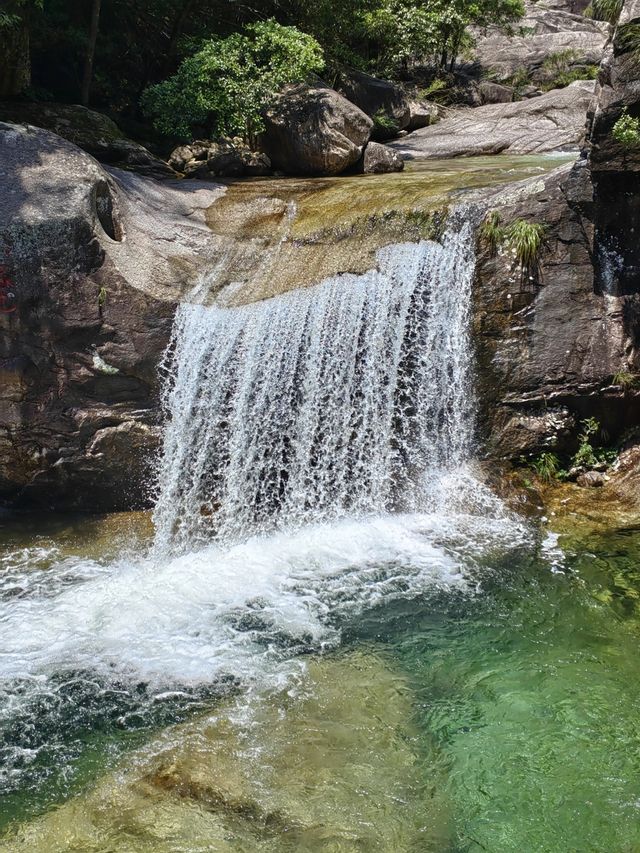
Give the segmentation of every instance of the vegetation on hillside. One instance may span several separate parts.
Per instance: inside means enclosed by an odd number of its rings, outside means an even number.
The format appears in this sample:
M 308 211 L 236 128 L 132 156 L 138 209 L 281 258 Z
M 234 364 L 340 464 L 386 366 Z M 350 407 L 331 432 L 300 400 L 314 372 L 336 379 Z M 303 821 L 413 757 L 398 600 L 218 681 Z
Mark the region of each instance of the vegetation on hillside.
M 140 104 L 145 91 L 144 102 L 164 131 L 184 130 L 203 120 L 218 119 L 218 132 L 254 128 L 265 89 L 319 70 L 324 56 L 324 76 L 330 82 L 343 65 L 393 77 L 409 77 L 417 66 L 431 68 L 434 76 L 451 68 L 472 42 L 469 27 L 509 26 L 523 15 L 523 0 L 314 0 L 262 0 L 254 5 L 239 0 L 11 0 L 4 0 L 0 17 L 0 49 L 12 43 L 21 54 L 22 75 L 14 75 L 15 51 L 0 50 L 0 87 L 3 97 L 27 96 L 37 100 L 80 102 L 135 120 L 142 119 Z M 242 117 L 233 114 L 228 99 L 242 97 Z M 204 90 L 227 86 L 226 94 Z

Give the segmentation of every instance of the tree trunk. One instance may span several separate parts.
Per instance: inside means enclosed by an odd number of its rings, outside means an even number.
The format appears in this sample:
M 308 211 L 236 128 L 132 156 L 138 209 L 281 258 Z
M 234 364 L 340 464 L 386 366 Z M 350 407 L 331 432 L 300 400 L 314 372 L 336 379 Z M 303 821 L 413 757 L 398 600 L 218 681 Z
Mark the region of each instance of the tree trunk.
M 81 91 L 81 103 L 84 107 L 88 105 L 93 74 L 93 65 L 98 32 L 99 21 L 101 5 L 101 0 L 93 0 L 92 7 L 91 18 L 84 67 L 83 77 Z
M 0 99 L 18 97 L 29 85 L 31 80 L 30 67 L 29 29 L 28 22 L 24 19 L 14 26 L 0 29 Z

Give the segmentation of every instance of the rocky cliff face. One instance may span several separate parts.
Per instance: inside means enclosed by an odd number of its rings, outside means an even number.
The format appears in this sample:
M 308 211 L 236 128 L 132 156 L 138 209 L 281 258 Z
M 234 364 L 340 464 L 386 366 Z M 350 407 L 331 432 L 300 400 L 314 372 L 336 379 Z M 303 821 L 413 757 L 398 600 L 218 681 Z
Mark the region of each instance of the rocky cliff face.
M 147 501 L 148 465 L 158 439 L 158 364 L 168 339 L 176 297 L 186 282 L 196 279 L 199 265 L 206 265 L 209 235 L 202 212 L 221 191 L 189 185 L 185 189 L 149 183 L 134 175 L 110 174 L 88 155 L 56 135 L 29 127 L 0 124 L 0 144 L 3 153 L 0 169 L 0 491 L 0 497 L 63 507 L 110 509 L 140 505 Z
M 506 221 L 521 218 L 546 225 L 547 232 L 537 266 L 523 273 L 509 256 L 496 256 L 480 240 L 476 299 L 475 330 L 479 356 L 483 433 L 489 456 L 515 460 L 521 455 L 574 449 L 580 420 L 590 416 L 597 417 L 611 439 L 619 439 L 640 425 L 640 392 L 615 382 L 616 375 L 636 375 L 640 369 L 640 247 L 636 233 L 640 200 L 638 148 L 624 149 L 612 138 L 612 127 L 626 107 L 631 115 L 640 115 L 640 87 L 637 54 L 628 49 L 627 27 L 637 25 L 640 3 L 627 2 L 606 54 L 590 110 L 588 144 L 581 161 L 542 180 L 506 190 L 489 201 L 489 208 L 500 210 Z

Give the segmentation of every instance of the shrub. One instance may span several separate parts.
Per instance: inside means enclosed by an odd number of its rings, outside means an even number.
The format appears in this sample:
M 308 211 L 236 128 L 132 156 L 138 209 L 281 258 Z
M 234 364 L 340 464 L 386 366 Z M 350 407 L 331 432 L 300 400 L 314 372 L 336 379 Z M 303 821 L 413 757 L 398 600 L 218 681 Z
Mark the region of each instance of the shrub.
M 385 136 L 396 135 L 399 131 L 399 127 L 396 121 L 382 107 L 372 116 L 374 124 L 373 131 L 382 131 Z
M 210 39 L 192 56 L 183 61 L 175 75 L 147 89 L 142 98 L 143 109 L 153 120 L 157 130 L 165 134 L 191 139 L 195 128 L 202 128 L 210 135 L 239 135 L 250 142 L 262 128 L 261 114 L 275 93 L 288 83 L 300 82 L 313 72 L 320 72 L 324 63 L 322 49 L 315 39 L 294 27 L 282 26 L 272 19 L 247 26 L 244 33 L 235 33 L 224 39 Z
M 633 148 L 640 145 L 640 119 L 630 116 L 625 108 L 622 114 L 613 126 L 612 133 L 613 138 L 625 148 Z
M 539 223 L 532 222 L 522 219 L 517 219 L 508 225 L 504 231 L 504 242 L 515 252 L 515 256 L 522 268 L 531 268 L 536 266 L 547 228 Z
M 624 391 L 637 386 L 639 377 L 625 370 L 621 370 L 613 375 L 612 380 L 613 385 L 621 387 Z

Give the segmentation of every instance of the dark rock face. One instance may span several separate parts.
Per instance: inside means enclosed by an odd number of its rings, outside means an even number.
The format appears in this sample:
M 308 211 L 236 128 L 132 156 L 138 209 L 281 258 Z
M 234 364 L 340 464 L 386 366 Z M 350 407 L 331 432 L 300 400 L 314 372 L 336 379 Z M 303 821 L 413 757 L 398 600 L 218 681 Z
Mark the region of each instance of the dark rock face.
M 375 121 L 372 136 L 375 140 L 382 141 L 392 138 L 400 131 L 408 128 L 411 120 L 411 111 L 409 102 L 403 90 L 389 81 L 377 78 L 362 72 L 352 71 L 342 74 L 339 88 L 341 93 Z
M 543 179 L 532 179 L 501 191 L 486 201 L 490 210 L 499 210 L 505 223 L 517 218 L 547 224 L 547 235 L 536 268 L 523 271 L 509 253 L 495 254 L 480 240 L 474 315 L 474 334 L 477 347 L 481 430 L 489 456 L 516 460 L 523 454 L 536 454 L 546 450 L 573 451 L 581 419 L 595 416 L 613 440 L 640 422 L 640 395 L 626 394 L 612 384 L 612 375 L 621 370 L 637 371 L 640 366 L 640 316 L 633 298 L 607 296 L 596 291 L 592 258 L 595 206 L 588 165 L 585 160 L 560 168 Z
M 365 150 L 361 159 L 356 166 L 356 171 L 362 172 L 366 174 L 397 172 L 402 171 L 404 167 L 404 162 L 401 156 L 387 146 L 374 142 L 369 142 Z
M 220 194 L 182 181 L 173 188 L 129 173 L 107 173 L 93 158 L 56 135 L 36 128 L 0 124 L 0 318 L 0 498 L 63 508 L 101 510 L 137 507 L 147 503 L 149 463 L 159 437 L 158 364 L 168 340 L 177 296 L 206 264 L 210 233 L 204 222 L 203 210 Z
M 262 140 L 264 150 L 274 166 L 287 174 L 328 176 L 339 174 L 352 166 L 358 161 L 371 134 L 373 122 L 364 112 L 332 89 L 303 84 L 286 88 L 266 112 L 264 118 L 266 125 Z
M 78 105 L 47 103 L 12 102 L 0 103 L 0 121 L 21 124 L 28 124 L 49 130 L 66 139 L 89 153 L 101 162 L 124 169 L 129 169 L 151 177 L 161 178 L 176 177 L 173 168 L 138 143 L 126 138 L 115 123 L 106 116 Z
M 495 154 L 505 152 L 513 154 L 541 153 L 556 150 L 576 149 L 584 139 L 585 115 L 596 85 L 590 81 L 579 81 L 563 89 L 551 91 L 539 97 L 515 103 L 493 104 L 470 110 L 459 110 L 437 124 L 420 130 L 401 140 L 389 144 L 407 159 L 435 158 Z
M 626 2 L 619 23 L 602 64 L 595 95 L 589 110 L 589 155 L 597 204 L 595 245 L 596 285 L 601 292 L 615 294 L 640 294 L 640 242 L 632 223 L 640 223 L 640 145 L 624 145 L 614 138 L 613 128 L 625 112 L 634 119 L 640 117 L 640 60 L 628 40 L 629 33 L 640 26 L 640 1 Z

